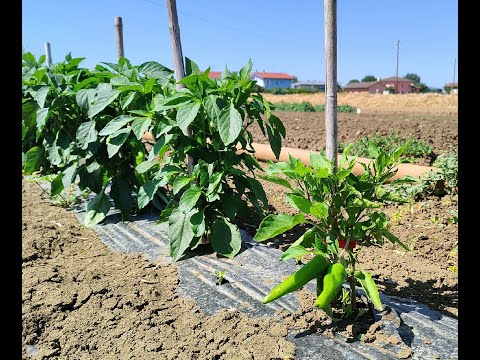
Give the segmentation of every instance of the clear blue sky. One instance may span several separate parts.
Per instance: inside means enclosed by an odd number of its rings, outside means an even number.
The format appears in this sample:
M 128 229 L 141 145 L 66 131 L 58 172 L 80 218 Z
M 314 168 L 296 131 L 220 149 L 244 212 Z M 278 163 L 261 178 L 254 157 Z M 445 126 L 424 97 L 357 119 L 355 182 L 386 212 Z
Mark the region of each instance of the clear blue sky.
M 323 1 L 251 0 L 237 1 L 201 0 L 177 0 L 183 54 L 193 60 L 203 69 L 210 66 L 212 70 L 222 71 L 226 65 L 230 70 L 239 70 L 251 57 L 254 71 L 285 72 L 295 76 L 300 80 L 325 80 Z M 458 56 L 458 3 L 454 0 L 404 0 L 400 1 L 380 0 L 339 0 L 337 10 L 338 32 L 338 81 L 344 86 L 349 80 L 371 75 L 382 77 L 395 76 L 396 58 L 396 42 L 400 39 L 399 76 L 416 72 L 429 87 L 440 87 L 453 80 L 454 59 Z M 60 61 L 70 51 L 74 57 L 87 57 L 82 66 L 91 68 L 101 61 L 116 62 L 115 32 L 113 24 L 115 16 L 123 17 L 125 55 L 135 66 L 153 59 L 172 69 L 172 53 L 165 0 L 98 0 L 94 1 L 22 0 L 22 46 L 37 56 L 44 53 L 44 42 L 50 42 L 53 62 Z

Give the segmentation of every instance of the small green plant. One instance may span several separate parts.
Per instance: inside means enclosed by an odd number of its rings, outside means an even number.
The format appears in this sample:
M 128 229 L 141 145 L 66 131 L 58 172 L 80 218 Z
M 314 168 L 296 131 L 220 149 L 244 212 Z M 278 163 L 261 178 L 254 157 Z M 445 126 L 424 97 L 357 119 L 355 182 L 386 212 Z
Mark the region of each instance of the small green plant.
M 222 271 L 218 270 L 215 270 L 215 274 L 217 279 L 216 282 L 217 285 L 222 285 L 226 280 L 224 278 L 227 272 L 226 270 Z
M 281 234 L 302 223 L 306 223 L 312 226 L 282 254 L 281 260 L 296 258 L 303 255 L 314 254 L 314 258 L 272 290 L 263 301 L 267 303 L 291 292 L 298 290 L 310 280 L 317 279 L 317 298 L 315 306 L 325 311 L 329 316 L 333 316 L 331 305 L 337 297 L 345 280 L 350 284 L 350 302 L 342 301 L 348 313 L 357 315 L 355 285 L 359 283 L 376 309 L 383 310 L 375 283 L 371 275 L 359 266 L 357 255 L 362 248 L 370 246 L 382 246 L 385 239 L 399 245 L 407 251 L 411 250 L 389 231 L 390 225 L 388 216 L 379 209 L 383 203 L 405 201 L 392 193 L 385 190 L 384 185 L 396 172 L 396 166 L 405 161 L 401 156 L 409 144 L 408 142 L 390 152 L 380 148 L 375 143 L 369 142 L 369 155 L 373 160 L 369 165 L 363 164 L 364 172 L 358 176 L 351 173 L 355 163 L 355 157 L 348 157 L 350 147 L 345 148 L 338 170 L 334 172 L 333 163 L 322 154 L 310 154 L 310 166 L 305 166 L 300 160 L 290 156 L 289 162 L 270 163 L 264 179 L 281 185 L 288 189 L 285 200 L 300 213 L 294 216 L 283 214 L 271 214 L 263 219 L 254 238 L 258 242 L 265 241 Z M 393 183 L 410 182 L 414 180 L 407 177 L 393 180 Z
M 409 144 L 401 156 L 406 158 L 411 157 L 416 158 L 433 156 L 433 148 L 430 146 L 419 140 L 404 138 L 393 132 L 386 136 L 375 134 L 359 138 L 353 143 L 350 154 L 362 157 L 368 157 L 369 152 L 368 147 L 369 142 L 373 142 L 379 147 L 383 148 L 387 151 L 391 151 L 395 148 L 404 144 L 408 141 Z M 343 145 L 341 145 L 339 149 L 343 149 Z
M 448 261 L 450 265 L 447 269 L 453 272 L 456 273 L 458 272 L 458 245 L 457 245 L 449 252 L 448 257 Z

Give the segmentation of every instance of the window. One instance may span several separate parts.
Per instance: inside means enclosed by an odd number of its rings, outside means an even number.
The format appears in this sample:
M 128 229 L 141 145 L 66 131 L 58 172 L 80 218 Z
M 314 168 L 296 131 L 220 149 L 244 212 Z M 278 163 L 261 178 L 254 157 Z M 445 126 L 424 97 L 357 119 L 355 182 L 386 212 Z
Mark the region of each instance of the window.
M 278 79 L 276 82 L 276 85 L 280 84 L 279 83 Z

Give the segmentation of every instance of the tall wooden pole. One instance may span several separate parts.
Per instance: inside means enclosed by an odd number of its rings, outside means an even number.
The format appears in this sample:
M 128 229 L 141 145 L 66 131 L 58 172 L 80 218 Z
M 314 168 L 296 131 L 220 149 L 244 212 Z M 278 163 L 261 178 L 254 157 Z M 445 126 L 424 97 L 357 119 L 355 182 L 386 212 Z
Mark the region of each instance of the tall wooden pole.
M 123 26 L 122 17 L 115 17 L 114 24 L 116 36 L 116 41 L 117 55 L 118 59 L 125 56 L 124 55 L 123 32 Z
M 337 0 L 324 0 L 324 18 L 325 40 L 326 75 L 325 110 L 326 149 L 326 157 L 330 160 L 334 162 L 334 170 L 336 173 L 337 167 L 337 151 L 338 147 L 337 138 L 337 22 L 336 20 Z
M 50 44 L 49 42 L 45 42 L 44 45 L 46 58 L 46 62 L 47 66 L 50 66 L 52 63 L 51 51 Z
M 396 63 L 396 72 L 395 79 L 394 92 L 396 95 L 397 91 L 398 73 L 399 55 L 399 40 L 397 40 L 397 44 Z
M 174 71 L 176 82 L 177 80 L 176 88 L 180 89 L 184 87 L 184 85 L 179 83 L 178 82 L 185 77 L 185 69 L 182 50 L 180 34 L 180 28 L 178 23 L 178 19 L 176 5 L 176 0 L 166 0 L 167 9 L 168 13 L 169 29 L 172 46 L 173 54 Z M 194 161 L 192 157 L 188 155 L 187 159 L 187 163 L 189 174 L 193 172 Z M 192 134 L 188 126 L 184 133 L 186 135 L 192 137 Z

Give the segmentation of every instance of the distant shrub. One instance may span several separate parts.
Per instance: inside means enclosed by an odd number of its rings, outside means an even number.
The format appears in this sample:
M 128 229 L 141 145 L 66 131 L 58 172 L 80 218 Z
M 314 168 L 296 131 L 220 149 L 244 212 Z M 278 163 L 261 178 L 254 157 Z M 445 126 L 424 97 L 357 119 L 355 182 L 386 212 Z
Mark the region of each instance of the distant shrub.
M 279 111 L 298 112 L 325 112 L 325 107 L 323 104 L 319 105 L 313 105 L 308 102 L 303 102 L 299 103 L 274 103 L 275 110 Z M 340 105 L 336 107 L 338 112 L 347 113 L 351 113 L 356 111 L 355 107 L 348 105 Z

